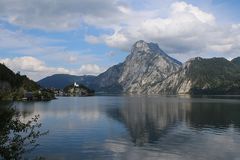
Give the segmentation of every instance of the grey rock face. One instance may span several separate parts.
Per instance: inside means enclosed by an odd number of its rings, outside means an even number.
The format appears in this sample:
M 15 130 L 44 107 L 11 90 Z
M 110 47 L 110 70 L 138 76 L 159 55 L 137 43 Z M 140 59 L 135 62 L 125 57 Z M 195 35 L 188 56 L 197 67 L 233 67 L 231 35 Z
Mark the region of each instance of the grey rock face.
M 126 59 L 124 63 L 123 71 L 118 81 L 123 87 L 123 91 L 129 93 L 135 93 L 139 94 L 143 93 L 147 93 L 148 89 L 154 84 L 161 81 L 171 74 L 171 73 L 176 72 L 181 65 L 181 63 L 170 57 L 159 48 L 157 44 L 151 43 L 147 43 L 141 40 L 135 43 L 132 48 L 131 53 Z
M 183 66 L 177 71 L 173 73 L 166 78 L 161 82 L 154 85 L 146 92 L 149 94 L 188 94 L 192 86 L 192 82 L 190 78 L 188 78 L 187 73 L 188 72 L 192 62 L 192 60 L 190 60 L 183 64 Z
M 160 49 L 158 45 L 153 43 L 147 43 L 141 40 L 134 44 L 129 55 L 124 62 L 118 65 L 112 67 L 105 72 L 99 75 L 96 82 L 98 86 L 97 88 L 107 88 L 118 89 L 125 93 L 144 94 L 148 92 L 149 88 L 154 84 L 160 82 L 174 72 L 178 70 L 181 65 L 180 62 L 170 57 Z

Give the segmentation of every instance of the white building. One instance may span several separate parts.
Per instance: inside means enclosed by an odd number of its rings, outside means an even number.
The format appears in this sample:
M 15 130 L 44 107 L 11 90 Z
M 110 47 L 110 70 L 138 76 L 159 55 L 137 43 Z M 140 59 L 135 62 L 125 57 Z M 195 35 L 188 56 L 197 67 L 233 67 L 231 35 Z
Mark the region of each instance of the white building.
M 78 85 L 75 81 L 74 83 L 74 87 L 79 87 L 79 83 Z

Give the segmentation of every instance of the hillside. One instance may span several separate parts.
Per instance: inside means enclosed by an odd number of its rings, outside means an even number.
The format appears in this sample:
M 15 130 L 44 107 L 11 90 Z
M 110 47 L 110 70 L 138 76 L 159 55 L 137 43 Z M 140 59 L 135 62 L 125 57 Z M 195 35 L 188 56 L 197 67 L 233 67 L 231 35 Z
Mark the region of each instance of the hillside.
M 215 58 L 205 59 L 198 57 L 188 61 L 180 68 L 178 72 L 174 73 L 170 76 L 161 82 L 152 87 L 147 93 L 174 94 L 191 94 L 195 95 L 200 94 L 240 94 L 240 70 L 238 66 L 230 61 L 226 59 L 222 58 Z
M 240 66 L 240 57 L 239 57 L 232 59 L 231 62 L 235 64 Z
M 25 97 L 25 93 L 29 92 L 30 93 L 35 94 L 37 100 L 44 99 L 50 99 L 54 98 L 54 94 L 49 91 L 45 90 L 42 90 L 41 89 L 41 87 L 35 82 L 29 79 L 28 77 L 24 75 L 20 75 L 19 73 L 16 74 L 11 70 L 3 64 L 0 64 L 0 100 L 19 100 Z M 41 92 L 41 94 L 38 92 L 41 90 Z
M 5 66 L 6 65 L 0 63 L 0 80 L 2 83 L 5 82 L 9 83 L 9 84 L 13 90 L 14 89 L 21 87 L 22 87 L 27 90 L 36 90 L 40 88 L 40 86 L 36 83 L 28 78 L 27 76 L 23 75 L 23 76 L 18 73 L 16 74 L 11 70 Z

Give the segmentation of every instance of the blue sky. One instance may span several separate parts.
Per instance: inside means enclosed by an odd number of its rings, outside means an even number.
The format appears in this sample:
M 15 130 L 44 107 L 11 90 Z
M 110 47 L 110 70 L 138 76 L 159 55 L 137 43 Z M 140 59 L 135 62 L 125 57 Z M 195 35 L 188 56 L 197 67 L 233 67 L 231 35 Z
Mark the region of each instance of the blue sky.
M 142 39 L 148 42 L 155 42 L 169 55 L 183 62 L 187 61 L 190 58 L 198 56 L 209 58 L 210 57 L 223 57 L 230 59 L 239 56 L 240 46 L 240 1 L 236 0 L 187 0 L 183 1 L 169 0 L 83 0 L 52 0 L 36 1 L 16 0 L 10 1 L 4 0 L 0 0 L 0 61 L 16 72 L 19 71 L 24 74 L 35 80 L 57 73 L 62 73 L 80 75 L 89 74 L 96 75 L 104 71 L 109 67 L 123 61 L 128 54 L 132 44 L 136 41 Z

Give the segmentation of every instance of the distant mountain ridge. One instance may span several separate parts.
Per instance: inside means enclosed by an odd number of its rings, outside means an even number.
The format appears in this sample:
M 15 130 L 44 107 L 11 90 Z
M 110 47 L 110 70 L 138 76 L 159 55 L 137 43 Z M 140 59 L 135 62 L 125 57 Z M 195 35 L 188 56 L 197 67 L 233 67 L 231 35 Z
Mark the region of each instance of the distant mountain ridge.
M 46 78 L 38 82 L 41 85 L 52 87 L 57 86 L 62 88 L 74 82 L 77 82 L 97 91 L 95 92 L 116 93 L 143 94 L 240 94 L 240 57 L 234 58 L 231 62 L 224 58 L 212 58 L 206 59 L 198 57 L 191 59 L 183 64 L 170 56 L 160 49 L 158 45 L 154 43 L 148 43 L 142 40 L 135 43 L 132 47 L 131 52 L 126 58 L 124 62 L 118 64 L 111 67 L 107 70 L 97 76 L 80 76 L 62 75 L 62 77 L 58 75 L 54 75 Z
M 49 76 L 37 82 L 40 86 L 47 88 L 53 88 L 62 89 L 67 86 L 76 82 L 80 84 L 82 84 L 86 86 L 89 86 L 92 82 L 95 77 L 95 76 L 88 75 L 80 76 L 64 74 L 55 74 L 51 76 Z

